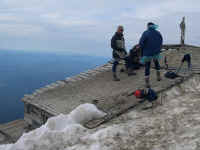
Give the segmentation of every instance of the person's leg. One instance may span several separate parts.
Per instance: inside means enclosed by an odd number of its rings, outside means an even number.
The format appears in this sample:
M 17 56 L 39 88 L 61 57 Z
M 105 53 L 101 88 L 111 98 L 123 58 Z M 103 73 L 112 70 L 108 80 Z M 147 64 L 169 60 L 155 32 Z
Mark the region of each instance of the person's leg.
M 165 68 L 167 71 L 168 67 L 168 63 L 167 56 L 164 57 Z
M 188 71 L 190 72 L 192 68 L 190 67 L 192 67 L 191 64 L 191 56 L 192 55 L 188 54 L 188 62 L 187 60 L 188 66 Z
M 189 61 L 187 62 L 188 66 L 188 73 L 191 73 L 192 69 L 191 61 Z
M 154 61 L 156 72 L 157 70 L 156 74 L 157 72 L 157 81 L 161 81 L 160 70 L 160 65 L 158 60 L 156 59 L 152 60 Z
M 114 81 L 119 81 L 120 80 L 117 76 L 116 74 L 117 66 L 119 63 L 117 60 L 114 60 L 113 67 L 112 65 L 113 78 Z
M 147 61 L 149 62 L 145 62 L 145 80 L 146 88 L 150 88 L 149 77 L 150 79 L 150 71 L 151 61 Z

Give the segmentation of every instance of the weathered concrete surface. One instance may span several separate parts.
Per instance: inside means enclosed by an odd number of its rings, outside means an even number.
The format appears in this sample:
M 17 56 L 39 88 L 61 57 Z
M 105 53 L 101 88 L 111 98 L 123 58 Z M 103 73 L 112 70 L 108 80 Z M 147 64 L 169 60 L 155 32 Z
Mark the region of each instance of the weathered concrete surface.
M 126 98 L 123 97 L 139 88 L 144 88 L 144 68 L 136 71 L 137 75 L 128 77 L 126 73 L 120 73 L 119 76 L 121 80 L 120 82 L 116 82 L 112 80 L 111 64 L 107 64 L 102 67 L 98 67 L 95 69 L 81 74 L 72 78 L 67 78 L 67 79 L 48 86 L 44 88 L 37 90 L 33 95 L 27 96 L 23 99 L 24 102 L 29 103 L 53 115 L 56 115 L 60 113 L 65 113 L 65 114 L 70 112 L 79 105 L 85 103 L 95 103 L 98 108 L 108 113 L 113 112 L 120 111 L 134 104 Z M 163 56 L 167 56 L 169 67 L 178 67 L 184 54 L 188 53 L 192 53 L 192 61 L 193 67 L 199 67 L 200 61 L 200 49 L 192 47 L 184 47 L 177 50 L 172 50 L 166 51 L 162 53 Z M 153 88 L 157 91 L 159 91 L 175 84 L 174 80 L 167 79 L 163 77 L 163 80 L 159 82 L 156 79 L 156 72 L 152 68 L 151 77 L 151 84 Z M 162 77 L 166 70 L 161 70 Z M 195 73 L 199 73 L 200 71 L 196 69 Z M 162 60 L 161 64 L 163 67 L 164 63 Z M 186 69 L 186 64 L 182 67 Z
M 121 73 L 120 76 L 121 81 L 120 82 L 116 82 L 112 81 L 112 76 L 111 69 L 110 69 L 91 77 L 90 76 L 88 80 L 81 80 L 77 82 L 72 82 L 68 84 L 66 84 L 62 87 L 58 87 L 51 90 L 51 89 L 41 94 L 35 95 L 32 101 L 40 105 L 45 105 L 46 103 L 51 104 L 52 107 L 58 112 L 67 113 L 74 109 L 75 107 L 81 103 L 86 102 L 91 102 L 92 100 L 104 97 L 112 96 L 129 91 L 132 91 L 137 88 L 143 87 L 144 83 L 144 77 L 143 75 L 144 69 L 139 70 L 137 71 L 137 75 L 135 76 L 128 77 L 126 73 Z M 186 50 L 176 51 L 167 52 L 169 57 L 168 58 L 169 66 L 178 66 L 182 57 L 186 52 L 190 52 L 190 48 Z M 191 50 L 192 54 L 193 62 L 194 66 L 199 64 L 200 62 L 199 58 L 200 54 L 197 49 L 193 49 L 192 52 Z M 158 85 L 162 85 L 167 81 L 165 80 L 161 81 L 160 83 L 155 81 L 155 74 L 154 70 L 152 71 L 151 82 L 153 87 L 160 86 Z M 111 65 L 107 66 L 111 67 Z
M 27 126 L 26 122 L 23 120 L 16 120 L 8 123 L 2 124 L 0 126 L 0 144 L 3 144 L 12 143 L 16 142 L 23 133 L 24 132 L 24 128 Z
M 184 45 L 178 44 L 165 44 L 164 46 L 163 44 L 163 49 L 168 49 L 166 50 L 171 49 L 180 49 L 184 47 L 185 48 L 200 48 L 197 46 L 185 44 Z

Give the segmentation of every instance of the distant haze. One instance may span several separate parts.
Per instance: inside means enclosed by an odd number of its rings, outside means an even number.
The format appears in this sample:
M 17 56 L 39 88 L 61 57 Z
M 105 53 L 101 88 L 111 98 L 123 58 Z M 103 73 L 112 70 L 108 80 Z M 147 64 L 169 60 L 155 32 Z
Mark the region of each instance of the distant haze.
M 120 0 L 100 0 L 96 1 L 92 0 L 23 0 L 0 0 L 0 49 L 21 49 L 29 51 L 37 50 L 41 51 L 70 52 L 93 55 L 106 56 L 111 56 L 110 39 L 119 24 L 124 25 L 125 29 L 125 34 L 127 49 L 129 49 L 138 42 L 140 36 L 146 28 L 146 23 L 150 21 L 157 23 L 160 27 L 159 29 L 163 35 L 165 43 L 179 43 L 179 35 L 180 33 L 179 24 L 183 16 L 186 16 L 186 43 L 191 44 L 200 45 L 199 17 L 200 15 L 200 1 L 198 0 L 185 1 L 181 0 L 156 0 L 152 1 L 142 0 L 138 1 L 134 0 L 128 0 L 124 1 Z

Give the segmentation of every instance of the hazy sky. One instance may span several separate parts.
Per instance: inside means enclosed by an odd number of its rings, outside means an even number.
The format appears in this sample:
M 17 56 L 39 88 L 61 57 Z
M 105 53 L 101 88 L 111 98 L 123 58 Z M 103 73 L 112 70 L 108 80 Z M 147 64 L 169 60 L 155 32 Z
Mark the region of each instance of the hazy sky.
M 128 50 L 137 43 L 142 33 L 146 28 L 146 22 L 153 21 L 159 25 L 159 29 L 163 35 L 164 39 L 164 43 L 179 43 L 180 33 L 179 24 L 183 16 L 186 16 L 186 43 L 191 44 L 200 45 L 200 32 L 198 27 L 200 26 L 200 0 L 150 0 L 124 0 L 65 0 L 0 0 L 0 49 L 10 49 L 37 50 L 46 51 L 82 53 L 92 55 L 107 56 L 111 56 L 110 40 L 118 25 L 124 25 L 125 29 L 126 46 Z

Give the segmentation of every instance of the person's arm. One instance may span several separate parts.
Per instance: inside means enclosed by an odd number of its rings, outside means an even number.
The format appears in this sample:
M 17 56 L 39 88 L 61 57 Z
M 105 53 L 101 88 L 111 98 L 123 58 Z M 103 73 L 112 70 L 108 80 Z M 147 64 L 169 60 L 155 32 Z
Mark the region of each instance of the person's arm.
M 159 31 L 161 42 L 160 49 L 162 49 L 163 42 L 163 38 L 160 32 Z
M 111 40 L 111 48 L 115 50 L 118 50 L 116 43 L 116 37 L 114 35 Z
M 158 30 L 157 32 L 159 33 L 160 37 L 161 45 L 163 45 L 163 39 L 162 35 Z
M 126 50 L 126 47 L 125 49 L 121 49 L 122 52 L 123 50 L 126 56 L 128 54 Z M 124 44 L 124 48 L 125 46 L 125 39 L 123 37 Z
M 145 44 L 146 38 L 146 33 L 145 31 L 142 35 L 141 39 L 140 37 L 139 45 L 142 50 Z

